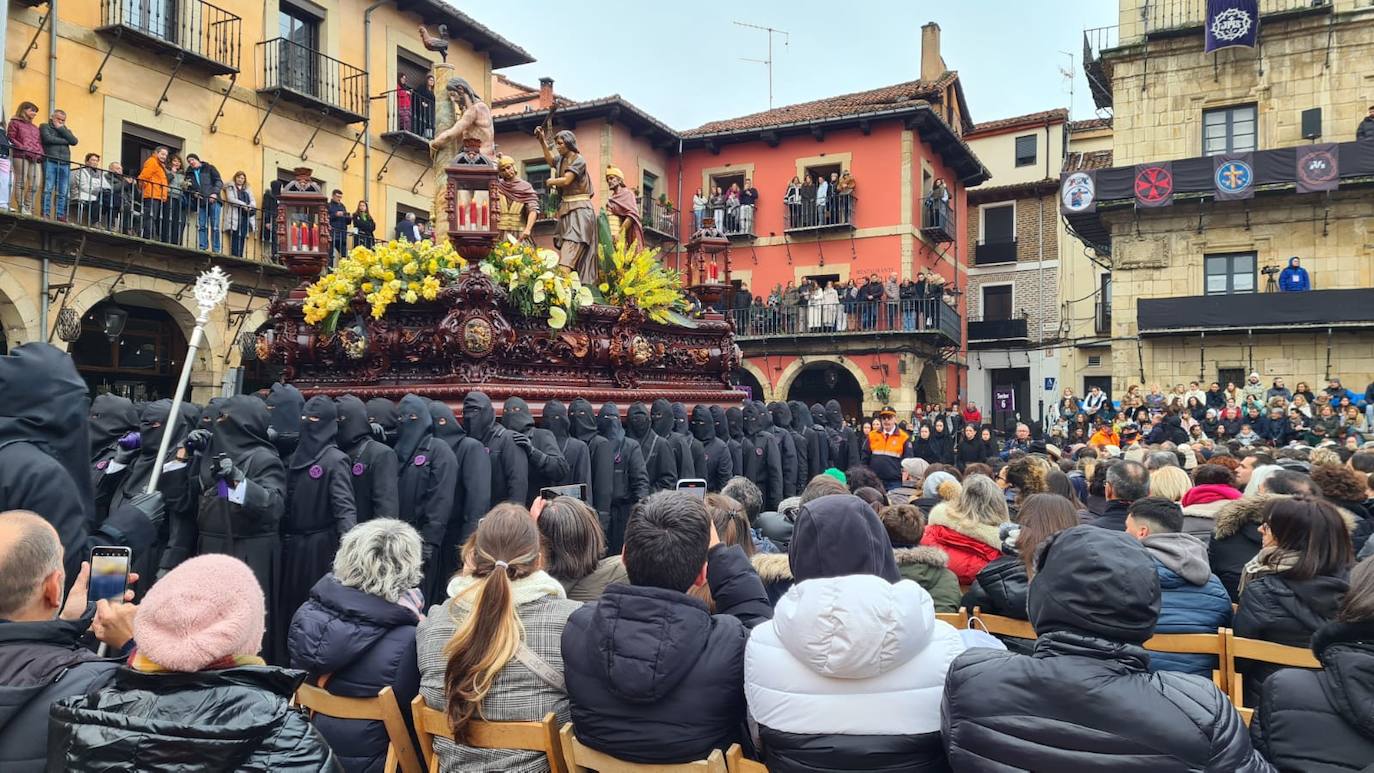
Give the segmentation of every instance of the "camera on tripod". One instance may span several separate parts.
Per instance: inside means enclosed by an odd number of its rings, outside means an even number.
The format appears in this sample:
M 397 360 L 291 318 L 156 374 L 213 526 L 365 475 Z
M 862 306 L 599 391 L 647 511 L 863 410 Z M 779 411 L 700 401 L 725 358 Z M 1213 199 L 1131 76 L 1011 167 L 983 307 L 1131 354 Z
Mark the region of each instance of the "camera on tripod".
M 1261 273 L 1265 275 L 1274 275 L 1280 273 L 1281 267 L 1274 265 L 1269 265 L 1261 268 Z

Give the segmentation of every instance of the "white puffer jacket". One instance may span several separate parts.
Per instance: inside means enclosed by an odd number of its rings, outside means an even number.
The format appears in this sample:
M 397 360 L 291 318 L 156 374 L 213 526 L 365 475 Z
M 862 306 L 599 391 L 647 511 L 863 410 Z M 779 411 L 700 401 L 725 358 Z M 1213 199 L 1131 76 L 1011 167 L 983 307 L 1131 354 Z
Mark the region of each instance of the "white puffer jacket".
M 955 628 L 935 619 L 933 601 L 925 589 L 909 579 L 893 584 L 873 575 L 857 575 L 813 580 L 796 584 L 778 601 L 772 621 L 754 628 L 745 652 L 745 688 L 750 715 L 763 727 L 783 733 L 811 735 L 916 735 L 940 731 L 942 691 L 949 665 L 966 647 Z

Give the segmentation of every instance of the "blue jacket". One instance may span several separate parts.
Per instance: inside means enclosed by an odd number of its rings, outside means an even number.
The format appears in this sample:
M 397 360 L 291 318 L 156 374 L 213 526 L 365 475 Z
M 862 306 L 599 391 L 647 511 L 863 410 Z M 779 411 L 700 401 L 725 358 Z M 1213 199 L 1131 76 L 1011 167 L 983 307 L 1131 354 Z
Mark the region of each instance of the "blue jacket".
M 1305 268 L 1289 266 L 1282 271 L 1279 278 L 1279 290 L 1286 292 L 1311 290 L 1309 276 Z
M 1161 591 L 1160 611 L 1155 633 L 1214 633 L 1220 628 L 1229 626 L 1232 618 L 1231 600 L 1224 586 L 1209 569 L 1206 548 L 1200 540 L 1185 533 L 1153 535 L 1142 541 L 1154 560 Z M 1150 652 L 1150 671 L 1180 671 L 1210 678 L 1212 670 L 1218 666 L 1216 657 L 1206 655 L 1169 654 Z
M 311 591 L 309 600 L 295 612 L 288 635 L 291 667 L 309 671 L 309 681 L 314 684 L 320 675 L 330 674 L 325 688 L 332 694 L 348 697 L 374 697 L 384 686 L 391 686 L 404 717 L 410 722 L 409 705 L 420 689 L 415 639 L 418 618 L 414 611 L 354 588 L 343 586 L 331 573 L 318 581 Z M 382 769 L 389 740 L 382 722 L 363 720 L 342 720 L 320 716 L 313 721 L 348 773 L 376 772 Z

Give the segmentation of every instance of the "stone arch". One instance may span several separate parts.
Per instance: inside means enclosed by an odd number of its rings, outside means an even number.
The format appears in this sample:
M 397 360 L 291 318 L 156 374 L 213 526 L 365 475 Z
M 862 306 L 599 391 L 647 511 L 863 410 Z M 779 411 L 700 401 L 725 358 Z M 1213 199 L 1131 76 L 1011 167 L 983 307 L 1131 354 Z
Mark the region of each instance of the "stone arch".
M 739 369 L 747 373 L 757 381 L 763 391 L 759 394 L 754 395 L 754 399 L 770 402 L 777 398 L 773 397 L 778 391 L 772 387 L 770 380 L 762 369 L 748 360 L 744 360 L 739 364 Z
M 114 289 L 116 300 L 123 295 L 129 302 L 164 310 L 171 316 L 189 343 L 199 309 L 190 288 L 186 289 L 179 301 L 169 290 L 172 283 L 160 279 L 138 275 L 125 275 Z M 222 352 L 225 310 L 223 306 L 213 312 L 204 329 L 204 339 L 199 357 L 215 372 L 219 371 L 208 359 L 209 353 Z M 70 299 L 66 306 L 74 309 L 78 316 L 84 316 L 90 309 L 110 296 L 110 281 L 103 278 L 92 283 Z
M 0 325 L 3 329 L 4 340 L 8 349 L 24 343 L 46 340 L 46 333 L 40 329 L 40 313 L 33 298 L 22 295 L 22 286 L 18 280 L 4 268 L 0 266 Z
M 936 365 L 929 361 L 923 361 L 921 374 L 916 381 L 914 388 L 919 400 L 929 403 L 948 403 L 950 398 L 946 398 L 944 384 L 942 377 L 942 367 Z
M 856 416 L 869 412 L 873 407 L 870 403 L 872 386 L 863 372 L 850 358 L 837 357 L 808 357 L 804 363 L 800 357 L 788 365 L 780 376 L 772 393 L 780 400 L 800 399 L 794 397 L 792 393 L 800 377 L 805 373 L 831 366 L 836 366 L 850 377 L 857 388 L 857 394 L 850 396 L 853 400 L 847 400 L 841 395 L 834 395 L 840 400 L 848 414 Z M 809 404 L 817 400 L 803 401 Z M 853 405 L 845 404 L 852 401 Z

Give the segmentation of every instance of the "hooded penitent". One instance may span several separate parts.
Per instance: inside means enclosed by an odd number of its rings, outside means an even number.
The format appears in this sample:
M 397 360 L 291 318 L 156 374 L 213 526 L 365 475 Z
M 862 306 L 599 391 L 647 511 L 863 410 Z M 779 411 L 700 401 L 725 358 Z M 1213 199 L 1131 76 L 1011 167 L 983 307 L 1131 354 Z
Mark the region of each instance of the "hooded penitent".
M 521 397 L 510 397 L 505 400 L 501 420 L 502 425 L 511 431 L 529 434 L 535 427 L 535 422 L 527 403 Z
M 589 401 L 583 398 L 576 398 L 569 405 L 571 428 L 571 434 L 590 446 L 599 433 L 596 411 Z
M 362 522 L 375 518 L 395 518 L 398 514 L 398 491 L 399 463 L 393 450 L 379 440 L 373 438 L 366 406 L 360 399 L 352 395 L 344 395 L 336 400 L 339 422 L 337 441 L 340 448 L 349 458 L 351 483 L 354 492 L 358 521 Z
M 678 402 L 672 403 L 671 409 L 674 419 L 673 431 L 678 434 L 688 434 L 688 424 L 689 418 L 687 408 L 684 403 Z
M 598 412 L 596 418 L 597 431 L 600 436 L 609 440 L 617 440 L 626 436 L 620 418 L 618 407 L 613 403 L 605 403 Z
M 738 407 L 732 407 L 726 410 L 726 417 L 729 436 L 732 440 L 738 441 L 743 439 L 744 435 L 744 422 L 742 409 Z
M 513 396 L 506 399 L 503 405 L 502 425 L 512 433 L 518 433 L 525 436 L 529 444 L 527 449 L 516 448 L 515 453 L 525 457 L 528 479 L 523 495 L 525 504 L 532 504 L 542 487 L 560 485 L 569 474 L 569 464 L 557 439 L 549 430 L 537 427 L 529 406 L 522 398 Z
M 339 425 L 337 438 L 338 446 L 347 452 L 352 452 L 362 440 L 370 437 L 371 433 L 366 406 L 360 399 L 352 395 L 345 395 L 337 399 L 336 403 Z
M 319 459 L 327 449 L 337 447 L 336 443 L 339 428 L 337 408 L 332 400 L 326 396 L 317 395 L 306 402 L 303 408 L 302 420 L 299 430 L 299 441 L 290 461 L 290 468 L 294 470 L 308 467 Z
M 451 407 L 440 401 L 428 400 L 428 408 L 434 436 L 447 444 L 456 453 L 461 442 L 466 436 L 462 423 L 458 421 Z
M 551 431 L 562 445 L 571 435 L 571 423 L 567 406 L 559 400 L 550 400 L 545 402 L 542 415 L 542 426 Z
M 211 397 L 200 412 L 196 420 L 197 427 L 213 431 L 215 423 L 219 416 L 220 411 L 226 398 L 222 397 Z
M 377 424 L 382 427 L 384 435 L 383 442 L 395 446 L 399 422 L 399 409 L 396 403 L 386 398 L 374 398 L 366 402 L 367 415 L 370 422 Z
M 789 401 L 788 405 L 793 419 L 793 428 L 802 436 L 807 452 L 807 469 L 805 480 L 807 482 L 830 466 L 827 440 L 822 427 L 817 427 L 811 410 L 802 401 Z M 801 488 L 805 488 L 805 481 Z
M 743 436 L 741 447 L 743 474 L 758 485 L 763 495 L 765 510 L 773 510 L 784 497 L 784 477 L 782 460 L 777 441 L 771 434 L 763 429 L 763 422 L 768 412 L 752 402 L 746 402 L 742 410 Z
M 274 383 L 266 399 L 266 405 L 269 411 L 269 425 L 275 433 L 275 444 L 281 457 L 285 459 L 290 457 L 298 440 L 302 414 L 305 399 L 300 391 L 290 384 Z
M 448 444 L 433 437 L 434 423 L 430 400 L 408 393 L 400 402 L 400 424 L 395 452 L 400 465 L 398 485 L 399 517 L 415 527 L 422 539 L 425 576 L 421 589 L 427 601 L 436 601 L 441 598 L 445 578 L 441 577 L 443 557 L 435 555 L 445 544 L 454 516 L 454 499 L 458 481 L 457 459 Z
M 267 407 L 262 400 L 246 395 L 238 395 L 226 399 L 220 406 L 220 411 L 208 449 L 201 456 L 200 477 L 202 485 L 208 488 L 215 485 L 214 458 L 222 454 L 227 456 L 238 468 L 244 469 L 250 456 L 267 452 L 276 455 L 276 448 L 270 440 L 268 435 L 269 415 Z
M 723 441 L 730 439 L 730 435 L 727 423 L 725 409 L 718 405 L 710 405 L 709 410 L 714 427 L 715 436 Z
M 655 410 L 661 404 L 669 409 L 666 416 L 661 412 L 651 416 L 651 410 L 642 402 L 635 402 L 629 406 L 624 424 L 627 436 L 639 443 L 652 489 L 656 491 L 670 489 L 675 485 L 678 478 L 677 460 L 670 439 L 675 438 L 671 431 L 671 408 L 665 400 L 659 400 L 655 402 Z M 659 425 L 666 425 L 668 436 L 659 435 Z
M 428 401 L 416 395 L 408 394 L 398 404 L 399 422 L 394 446 L 397 458 L 401 464 L 407 464 L 415 455 L 421 443 L 433 434 L 433 422 Z
M 808 479 L 809 460 L 808 455 L 809 450 L 804 437 L 793 427 L 794 417 L 788 403 L 776 401 L 768 404 L 767 408 L 783 458 L 784 474 L 787 479 L 784 486 L 784 497 L 798 495 L 805 486 Z
M 651 426 L 652 422 L 649 409 L 644 403 L 638 401 L 631 404 L 628 409 L 625 424 L 625 428 L 629 437 L 633 438 L 643 445 L 653 429 L 657 430 L 657 426 Z M 671 423 L 671 415 L 667 420 Z M 656 430 L 653 434 L 657 434 Z
M 478 391 L 468 393 L 464 399 L 463 408 L 463 426 L 466 433 L 470 436 L 484 443 L 489 442 L 495 430 L 496 420 L 494 407 L 490 399 L 485 393 Z
M 471 391 L 464 397 L 462 422 L 466 433 L 486 447 L 490 462 L 490 500 L 492 504 L 508 501 L 524 505 L 532 501 L 528 498 L 530 478 L 531 460 L 535 455 L 533 450 L 527 452 L 516 444 L 513 433 L 497 422 L 494 406 L 489 396 L 480 391 Z
M 137 429 L 139 417 L 132 402 L 126 398 L 107 393 L 97 396 L 92 403 L 89 418 L 90 447 L 92 460 L 113 446 L 120 437 Z

